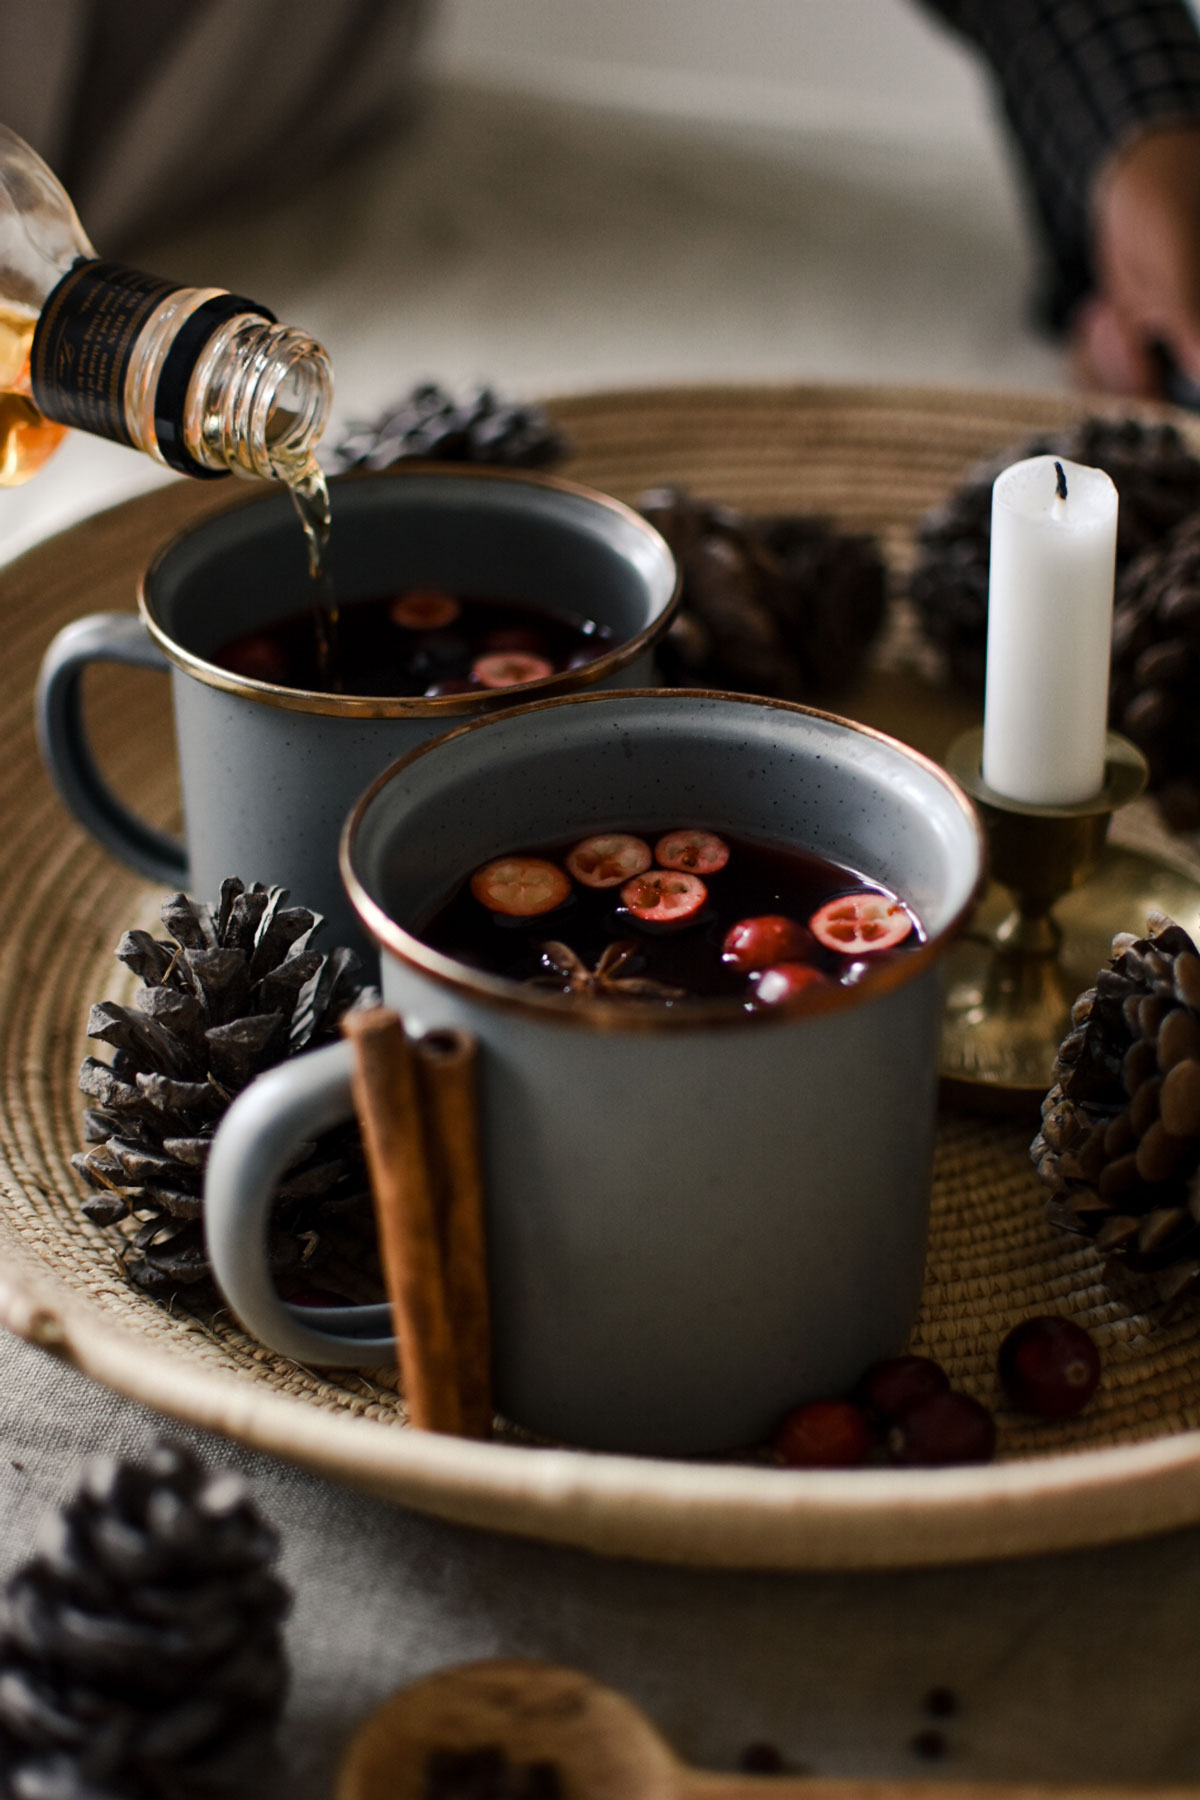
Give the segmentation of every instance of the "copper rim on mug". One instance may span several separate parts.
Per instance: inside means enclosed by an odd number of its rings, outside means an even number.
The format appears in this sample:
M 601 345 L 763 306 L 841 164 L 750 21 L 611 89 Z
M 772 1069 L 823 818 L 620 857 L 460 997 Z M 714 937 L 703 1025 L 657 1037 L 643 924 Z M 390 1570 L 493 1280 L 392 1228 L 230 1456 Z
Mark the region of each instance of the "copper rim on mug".
M 178 554 L 180 547 L 196 532 L 212 522 L 206 520 L 177 532 L 159 548 L 139 581 L 138 608 L 145 627 L 167 660 L 207 686 L 290 711 L 365 718 L 422 718 L 430 720 L 477 717 L 512 708 L 512 695 L 525 694 L 556 696 L 576 693 L 606 681 L 652 647 L 667 632 L 680 604 L 680 580 L 677 574 L 670 600 L 648 625 L 581 667 L 501 688 L 460 695 L 426 696 L 360 696 L 289 687 L 233 673 L 180 645 L 167 631 L 156 613 L 154 595 L 159 568 Z M 658 554 L 670 558 L 670 552 L 657 529 L 634 509 L 609 495 L 563 478 L 529 471 L 415 461 L 389 469 L 335 477 L 330 484 L 333 493 L 350 485 L 436 476 L 440 480 L 479 483 L 512 483 L 576 498 L 607 511 L 644 537 Z M 244 504 L 262 504 L 276 496 L 254 494 Z
M 473 968 L 432 948 L 411 930 L 397 922 L 373 896 L 355 867 L 356 849 L 364 821 L 376 798 L 403 770 L 488 723 L 480 719 L 417 747 L 384 770 L 357 801 L 343 828 L 338 854 L 342 881 L 363 926 L 380 947 L 436 982 L 494 1007 L 514 1009 L 539 1018 L 604 1031 L 674 1031 L 697 1027 L 760 1025 L 795 1020 L 798 1015 L 822 1016 L 869 1002 L 912 981 L 938 959 L 967 922 L 987 884 L 985 836 L 976 810 L 957 782 L 938 763 L 880 730 L 823 710 L 771 697 L 693 688 L 630 688 L 614 693 L 559 696 L 504 709 L 507 719 L 543 714 L 555 708 L 626 700 L 711 701 L 747 705 L 828 722 L 894 749 L 938 782 L 962 816 L 976 847 L 980 872 L 970 892 L 951 918 L 914 949 L 878 967 L 863 982 L 809 990 L 798 998 L 751 1010 L 739 998 L 693 999 L 676 1008 L 654 999 L 593 997 L 583 1007 L 569 994 L 535 988 Z

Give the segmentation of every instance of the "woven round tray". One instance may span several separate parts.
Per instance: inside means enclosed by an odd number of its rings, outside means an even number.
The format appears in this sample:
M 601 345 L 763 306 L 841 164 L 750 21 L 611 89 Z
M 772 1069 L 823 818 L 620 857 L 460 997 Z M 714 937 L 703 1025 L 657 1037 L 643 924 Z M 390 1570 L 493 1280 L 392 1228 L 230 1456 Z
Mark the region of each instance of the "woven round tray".
M 118 867 L 68 820 L 39 767 L 29 704 L 42 651 L 60 625 L 88 611 L 132 607 L 136 574 L 165 535 L 229 497 L 183 482 L 108 511 L 43 544 L 0 573 L 0 616 L 6 649 L 0 799 L 5 854 L 0 863 L 0 1191 L 0 1321 L 125 1395 L 383 1496 L 458 1521 L 616 1554 L 713 1566 L 862 1567 L 933 1563 L 1072 1547 L 1162 1530 L 1200 1518 L 1200 1308 L 1166 1322 L 1106 1288 L 1094 1250 L 1050 1230 L 1027 1153 L 1029 1127 L 947 1112 L 939 1123 L 927 1280 L 913 1347 L 937 1356 L 957 1384 L 998 1408 L 1000 1459 L 984 1468 L 803 1473 L 737 1463 L 671 1463 L 498 1442 L 469 1443 L 408 1430 L 392 1373 L 326 1375 L 267 1353 L 231 1323 L 173 1315 L 126 1286 L 105 1237 L 83 1220 L 69 1158 L 82 1142 L 77 1078 L 90 1003 L 123 990 L 112 949 L 128 925 L 156 926 L 160 893 Z M 550 403 L 576 447 L 567 473 L 628 499 L 665 480 L 750 509 L 812 510 L 878 535 L 897 570 L 911 552 L 911 524 L 977 458 L 1080 415 L 1084 404 L 1061 399 L 942 392 L 793 387 L 612 393 Z M 1066 1311 L 1093 1330 L 1105 1360 L 1103 1388 L 1085 1414 L 1071 1424 L 1030 1423 L 1000 1408 L 993 1375 L 996 1344 L 1014 1320 L 1044 1310 Z M 156 820 L 172 825 L 177 807 L 165 681 L 151 675 L 106 669 L 89 676 L 89 706 L 102 759 L 118 789 Z M 845 709 L 938 753 L 975 709 L 904 666 L 902 619 L 882 664 Z M 1119 820 L 1121 837 L 1200 873 L 1196 845 L 1166 839 L 1146 809 Z

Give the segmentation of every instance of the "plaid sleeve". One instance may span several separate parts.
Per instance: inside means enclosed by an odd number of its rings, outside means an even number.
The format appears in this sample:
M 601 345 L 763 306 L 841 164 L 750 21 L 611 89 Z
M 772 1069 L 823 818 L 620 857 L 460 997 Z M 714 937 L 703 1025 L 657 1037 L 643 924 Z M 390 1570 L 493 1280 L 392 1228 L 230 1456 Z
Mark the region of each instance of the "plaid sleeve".
M 1092 288 L 1088 220 L 1089 199 L 1098 169 L 1117 146 L 1148 125 L 1200 121 L 1200 32 L 1186 0 L 921 0 L 979 48 L 990 65 L 1019 155 L 1027 194 L 1037 220 L 1047 259 L 1043 310 L 1052 324 L 1062 326 L 1072 306 Z

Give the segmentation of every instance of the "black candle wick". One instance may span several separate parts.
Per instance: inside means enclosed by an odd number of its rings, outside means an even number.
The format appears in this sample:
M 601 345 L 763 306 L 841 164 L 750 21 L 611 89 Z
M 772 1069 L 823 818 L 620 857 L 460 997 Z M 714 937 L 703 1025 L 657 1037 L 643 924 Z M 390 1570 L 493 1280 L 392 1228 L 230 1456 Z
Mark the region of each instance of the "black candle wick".
M 1054 466 L 1056 473 L 1056 491 L 1058 499 L 1065 501 L 1068 493 L 1065 471 L 1061 462 L 1055 461 Z

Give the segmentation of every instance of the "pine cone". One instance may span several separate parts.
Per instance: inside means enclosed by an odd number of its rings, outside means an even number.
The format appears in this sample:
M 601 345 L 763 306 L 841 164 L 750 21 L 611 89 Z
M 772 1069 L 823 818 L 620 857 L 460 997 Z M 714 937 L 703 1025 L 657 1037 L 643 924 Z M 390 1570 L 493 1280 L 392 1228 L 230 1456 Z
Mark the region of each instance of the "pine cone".
M 824 520 L 799 514 L 751 518 L 730 507 L 692 499 L 683 489 L 668 487 L 643 492 L 637 506 L 665 537 L 681 569 L 681 610 L 659 654 L 665 678 L 672 685 L 704 685 L 798 699 L 826 697 L 847 690 L 859 676 L 886 613 L 886 571 L 875 543 L 868 537 L 837 532 Z
M 952 678 L 970 692 L 982 692 L 985 671 L 992 486 L 997 475 L 1012 463 L 1038 454 L 1051 454 L 1106 470 L 1119 494 L 1117 565 L 1119 574 L 1143 550 L 1162 541 L 1181 520 L 1200 507 L 1200 462 L 1174 426 L 1094 416 L 1061 433 L 1036 437 L 1012 447 L 972 469 L 947 501 L 926 514 L 916 528 L 917 559 L 909 581 L 909 593 L 928 639 L 945 654 Z
M 358 468 L 381 470 L 407 460 L 420 459 L 541 469 L 559 462 L 568 454 L 568 444 L 540 407 L 502 400 L 485 386 L 468 392 L 458 401 L 434 382 L 414 386 L 398 404 L 384 411 L 375 421 L 353 423 L 332 449 L 332 468 L 335 474 Z
M 79 1086 L 92 1104 L 83 1117 L 89 1149 L 72 1157 L 76 1172 L 94 1192 L 82 1209 L 94 1223 L 114 1229 L 125 1274 L 138 1287 L 161 1298 L 184 1288 L 192 1301 L 214 1298 L 201 1219 L 204 1172 L 212 1139 L 229 1102 L 262 1070 L 336 1037 L 339 1018 L 352 1004 L 375 998 L 363 985 L 358 957 L 346 947 L 323 954 L 310 945 L 322 921 L 308 909 L 288 907 L 286 889 L 250 888 L 230 877 L 215 908 L 176 893 L 161 908 L 170 943 L 138 930 L 124 933 L 115 955 L 142 980 L 132 1009 L 105 1001 L 91 1008 L 87 1034 L 113 1047 L 110 1063 L 88 1056 L 80 1069 Z M 320 1276 L 329 1238 L 370 1220 L 370 1189 L 356 1129 L 351 1123 L 305 1146 L 284 1179 L 270 1233 L 270 1259 L 276 1275 L 304 1270 L 309 1281 Z
M 1200 519 L 1193 518 L 1180 525 L 1162 544 L 1146 550 L 1128 566 L 1118 585 L 1114 624 L 1110 719 L 1114 728 L 1128 735 L 1145 753 L 1150 767 L 1150 788 L 1167 823 L 1177 831 L 1200 828 Z
M 1200 954 L 1189 934 L 1163 914 L 1151 914 L 1145 939 L 1126 934 L 1114 939 L 1111 963 L 1073 1006 L 1072 1029 L 1060 1047 L 1031 1155 L 1051 1193 L 1048 1216 L 1059 1226 L 1094 1237 L 1099 1248 L 1135 1272 L 1151 1275 L 1162 1300 L 1174 1303 L 1200 1279 Z
M 141 1464 L 103 1460 L 89 1468 L 80 1491 L 52 1521 L 40 1552 L 9 1580 L 0 1610 L 0 1761 L 7 1800 L 180 1800 L 251 1782 L 283 1706 L 288 1677 L 281 1627 L 289 1605 L 286 1589 L 271 1569 L 279 1544 L 235 1475 L 207 1473 L 188 1451 L 159 1444 Z

